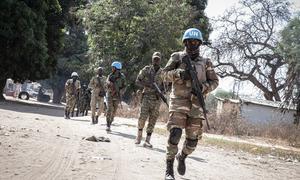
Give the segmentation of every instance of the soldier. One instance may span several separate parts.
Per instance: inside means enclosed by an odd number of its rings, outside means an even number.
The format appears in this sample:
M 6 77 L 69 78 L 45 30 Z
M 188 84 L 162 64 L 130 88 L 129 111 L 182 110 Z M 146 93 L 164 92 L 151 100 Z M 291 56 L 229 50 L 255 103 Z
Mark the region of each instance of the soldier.
M 120 91 L 125 88 L 125 78 L 124 74 L 119 71 L 122 69 L 122 65 L 120 62 L 116 61 L 112 63 L 112 73 L 110 73 L 106 81 L 107 95 L 107 112 L 106 116 L 107 126 L 106 131 L 110 132 L 111 131 L 110 127 L 114 119 L 118 106 L 119 103 L 121 103 L 121 93 Z
M 199 55 L 200 51 L 199 48 L 203 41 L 201 32 L 195 28 L 191 28 L 186 30 L 183 36 L 182 41 L 185 46 L 184 51 L 176 52 L 172 54 L 167 64 L 163 70 L 164 77 L 167 81 L 172 82 L 172 88 L 170 96 L 169 119 L 167 124 L 169 135 L 166 156 L 166 169 L 165 180 L 174 180 L 173 166 L 175 155 L 178 162 L 177 172 L 181 175 L 185 175 L 185 158 L 194 151 L 197 145 L 198 139 L 201 139 L 202 135 L 202 121 L 204 118 L 203 111 L 198 102 L 192 84 L 190 73 L 186 68 L 186 63 L 188 59 L 196 71 L 198 80 L 203 84 L 202 92 L 204 95 L 215 89 L 218 85 L 218 78 L 212 66 L 210 59 L 204 58 Z M 182 129 L 185 129 L 186 138 L 181 152 L 177 154 L 178 150 L 178 146 L 182 133 Z
M 83 84 L 81 89 L 80 102 L 80 113 L 82 113 L 82 116 L 87 116 L 90 105 L 91 99 L 91 95 L 90 88 L 88 88 L 86 84 Z
M 92 91 L 91 97 L 91 101 L 90 104 L 92 113 L 91 117 L 92 121 L 92 124 L 97 124 L 98 122 L 98 118 L 101 114 L 102 108 L 104 102 L 105 90 L 105 82 L 106 78 L 107 77 L 103 76 L 103 69 L 104 68 L 100 67 L 98 68 L 97 69 L 97 75 L 93 77 L 90 81 L 89 85 L 89 89 L 90 87 Z M 98 104 L 98 111 L 96 116 L 96 107 Z
M 134 144 L 140 144 L 142 137 L 143 128 L 144 128 L 146 120 L 149 118 L 146 133 L 147 131 L 146 141 L 145 139 L 144 147 L 152 148 L 152 144 L 150 143 L 150 139 L 159 114 L 159 110 L 161 101 L 159 96 L 157 93 L 153 85 L 154 81 L 158 86 L 163 87 L 163 80 L 161 76 L 162 68 L 161 70 L 160 64 L 161 60 L 161 56 L 160 52 L 154 52 L 152 56 L 152 65 L 148 65 L 143 68 L 139 73 L 136 80 L 136 85 L 137 85 L 143 88 L 142 96 L 140 113 L 138 121 L 138 131 L 136 139 Z
M 74 71 L 71 75 L 71 79 L 70 80 L 69 78 L 65 84 L 66 100 L 65 115 L 65 119 L 70 119 L 70 112 L 75 108 L 76 100 L 76 99 L 79 95 L 79 91 L 81 87 L 80 86 L 80 81 L 78 79 L 79 75 L 75 72 Z

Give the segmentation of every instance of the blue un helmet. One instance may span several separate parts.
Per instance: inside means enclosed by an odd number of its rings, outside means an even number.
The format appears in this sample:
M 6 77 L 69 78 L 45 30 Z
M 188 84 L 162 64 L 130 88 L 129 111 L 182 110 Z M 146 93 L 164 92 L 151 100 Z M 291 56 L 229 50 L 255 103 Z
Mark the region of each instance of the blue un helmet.
M 196 28 L 190 28 L 185 31 L 183 36 L 182 41 L 183 42 L 188 39 L 196 39 L 200 41 L 201 41 L 202 44 L 203 40 L 203 39 L 201 31 Z
M 116 61 L 114 61 L 111 65 L 111 66 L 117 68 L 115 69 L 121 70 L 122 68 L 122 64 L 120 62 Z

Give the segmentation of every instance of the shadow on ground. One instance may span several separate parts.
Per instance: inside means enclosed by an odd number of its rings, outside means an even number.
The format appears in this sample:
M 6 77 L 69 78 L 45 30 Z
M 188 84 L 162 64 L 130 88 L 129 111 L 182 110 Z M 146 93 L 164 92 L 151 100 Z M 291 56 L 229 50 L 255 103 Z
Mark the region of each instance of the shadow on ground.
M 50 108 L 43 106 L 38 105 L 34 105 L 23 103 L 6 100 L 7 101 L 0 101 L 0 109 L 1 109 L 18 112 L 27 113 L 31 113 L 45 115 L 59 117 L 63 117 L 64 115 L 64 110 L 62 109 Z

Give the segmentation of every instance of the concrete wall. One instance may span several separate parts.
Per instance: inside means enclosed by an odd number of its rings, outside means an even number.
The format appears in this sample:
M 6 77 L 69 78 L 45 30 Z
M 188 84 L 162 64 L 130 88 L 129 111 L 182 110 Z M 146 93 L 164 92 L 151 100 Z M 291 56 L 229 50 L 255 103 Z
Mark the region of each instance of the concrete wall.
M 241 117 L 250 122 L 256 123 L 260 123 L 279 122 L 288 122 L 292 123 L 294 119 L 293 114 L 295 113 L 294 109 L 292 112 L 292 110 L 284 114 L 280 112 L 280 109 L 272 107 L 257 104 L 247 103 L 243 103 L 241 107 Z

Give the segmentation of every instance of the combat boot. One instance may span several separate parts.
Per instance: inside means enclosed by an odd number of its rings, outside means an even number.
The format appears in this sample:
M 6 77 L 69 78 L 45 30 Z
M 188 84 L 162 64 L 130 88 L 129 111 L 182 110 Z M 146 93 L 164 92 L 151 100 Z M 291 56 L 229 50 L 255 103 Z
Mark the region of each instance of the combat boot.
M 95 124 L 95 120 L 94 116 L 91 117 L 92 121 L 91 123 L 92 125 Z
M 143 145 L 145 147 L 152 148 L 153 147 L 151 143 L 150 144 L 151 134 L 149 133 L 147 133 L 146 139 Z
M 167 160 L 166 163 L 167 167 L 166 168 L 165 180 L 175 180 L 174 175 L 173 165 L 174 163 L 174 159 L 170 159 L 172 160 Z
M 67 111 L 66 119 L 70 119 L 70 113 L 71 112 Z
M 67 119 L 67 115 L 68 111 L 66 109 L 65 112 L 64 118 Z
M 71 117 L 74 117 L 74 111 L 71 112 Z
M 95 118 L 95 124 L 98 124 L 98 114 Z
M 141 142 L 143 129 L 138 129 L 138 133 L 135 141 L 135 144 L 140 144 Z
M 178 153 L 176 156 L 176 158 L 178 162 L 177 170 L 180 175 L 184 175 L 186 170 L 185 160 L 187 156 L 185 153 L 181 152 L 182 153 Z
M 111 131 L 110 126 L 111 122 L 110 124 L 109 120 L 107 120 L 107 124 L 106 131 L 109 132 Z

